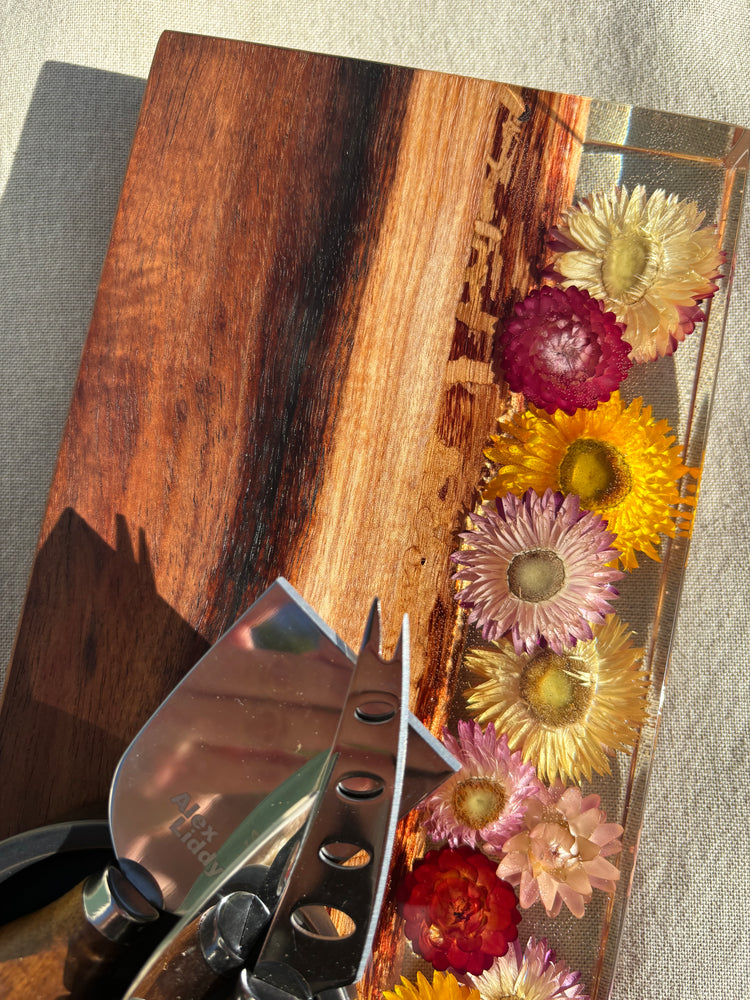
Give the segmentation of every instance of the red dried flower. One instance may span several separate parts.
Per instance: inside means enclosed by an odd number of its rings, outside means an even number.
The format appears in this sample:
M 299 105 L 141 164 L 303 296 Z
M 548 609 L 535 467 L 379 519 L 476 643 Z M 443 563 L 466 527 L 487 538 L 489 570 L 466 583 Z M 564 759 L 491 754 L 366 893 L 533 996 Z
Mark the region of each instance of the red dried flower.
M 430 851 L 423 859 L 417 861 L 397 890 L 398 909 L 405 922 L 405 932 L 415 951 L 440 971 L 450 968 L 459 973 L 480 974 L 491 966 L 495 958 L 505 954 L 511 941 L 517 938 L 520 917 L 515 892 L 509 884 L 497 876 L 495 864 L 479 851 L 464 846 Z
M 631 347 L 623 338 L 624 327 L 612 312 L 606 312 L 601 303 L 586 291 L 573 287 L 564 288 L 546 286 L 532 292 L 514 307 L 514 316 L 507 321 L 501 333 L 505 377 L 512 391 L 523 393 L 529 401 L 551 413 L 559 408 L 570 415 L 578 408 L 594 409 L 599 402 L 607 400 L 628 373 L 632 363 L 628 357 Z

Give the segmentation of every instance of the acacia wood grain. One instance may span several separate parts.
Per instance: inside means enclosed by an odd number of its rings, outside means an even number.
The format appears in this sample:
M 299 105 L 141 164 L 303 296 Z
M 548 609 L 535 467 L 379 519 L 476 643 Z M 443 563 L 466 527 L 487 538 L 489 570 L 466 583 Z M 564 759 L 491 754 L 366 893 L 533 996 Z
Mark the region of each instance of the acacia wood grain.
M 545 229 L 571 194 L 588 102 L 486 82 L 168 32 L 162 37 L 153 63 L 50 495 L 0 714 L 0 836 L 100 807 L 118 757 L 143 722 L 197 658 L 277 575 L 284 575 L 351 646 L 356 647 L 371 598 L 383 601 L 385 647 L 393 648 L 403 612 L 411 615 L 413 709 L 438 732 L 445 720 L 461 638 L 447 560 L 476 496 L 484 445 L 502 408 L 513 404 L 503 391 L 494 344 L 496 319 L 535 282 Z

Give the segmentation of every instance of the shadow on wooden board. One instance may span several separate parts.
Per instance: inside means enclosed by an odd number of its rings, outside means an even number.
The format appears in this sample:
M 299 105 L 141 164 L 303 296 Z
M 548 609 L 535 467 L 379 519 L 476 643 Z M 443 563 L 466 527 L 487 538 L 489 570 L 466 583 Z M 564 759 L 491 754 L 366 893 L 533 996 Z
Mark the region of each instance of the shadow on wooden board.
M 64 511 L 37 555 L 27 594 L 3 707 L 6 722 L 0 729 L 0 820 L 3 836 L 33 828 L 48 821 L 106 816 L 106 794 L 119 757 L 155 707 L 209 646 L 157 593 L 144 530 L 138 531 L 135 545 L 124 519 L 117 517 L 117 541 L 113 549 L 70 508 Z M 21 772 L 25 784 L 20 788 L 14 775 Z

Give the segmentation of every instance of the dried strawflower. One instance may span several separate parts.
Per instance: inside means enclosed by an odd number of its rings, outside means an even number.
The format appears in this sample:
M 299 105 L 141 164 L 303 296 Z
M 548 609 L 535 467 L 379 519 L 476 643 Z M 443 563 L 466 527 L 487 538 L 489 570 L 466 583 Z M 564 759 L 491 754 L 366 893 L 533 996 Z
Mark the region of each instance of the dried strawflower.
M 546 796 L 541 796 L 530 803 L 524 818 L 524 829 L 505 844 L 506 854 L 498 868 L 498 873 L 515 885 L 520 885 L 519 896 L 520 905 L 526 909 L 540 899 L 549 917 L 556 917 L 564 903 L 574 916 L 582 917 L 595 888 L 607 892 L 613 892 L 620 871 L 606 858 L 623 850 L 619 839 L 624 829 L 618 824 L 607 822 L 605 813 L 601 810 L 599 796 L 593 794 L 584 798 L 577 785 L 566 789 L 558 782 Z
M 516 654 L 510 641 L 501 640 L 487 649 L 470 650 L 465 661 L 468 668 L 485 680 L 468 690 L 468 709 L 480 723 L 493 722 L 498 731 L 506 734 L 510 749 L 522 751 L 524 761 L 532 762 L 543 781 L 553 784 L 557 777 L 578 782 L 592 778 L 592 772 L 611 774 L 608 753 L 631 750 L 646 716 L 648 673 L 639 667 L 643 651 L 631 645 L 632 631 L 613 614 L 601 625 L 594 626 L 592 640 L 580 641 L 561 654 L 545 648 L 531 653 Z
M 515 940 L 520 917 L 514 890 L 496 874 L 496 865 L 482 853 L 467 847 L 444 848 L 427 852 L 424 858 L 418 860 L 397 889 L 396 898 L 399 912 L 405 921 L 405 933 L 416 952 L 441 971 L 451 968 L 457 973 L 481 973 L 490 967 L 495 958 L 504 955 L 510 941 Z
M 509 631 L 517 651 L 533 649 L 542 639 L 558 653 L 578 639 L 591 639 L 591 623 L 601 622 L 612 609 L 608 601 L 617 594 L 611 583 L 622 575 L 611 564 L 616 555 L 614 539 L 598 515 L 582 511 L 577 497 L 547 491 L 541 496 L 530 489 L 520 498 L 508 493 L 471 515 L 473 529 L 460 535 L 468 545 L 450 557 L 461 566 L 453 578 L 466 584 L 455 597 L 469 612 L 469 621 L 481 626 L 484 639 L 495 639 Z
M 452 848 L 462 844 L 480 849 L 490 856 L 499 854 L 505 841 L 520 829 L 527 801 L 541 789 L 534 767 L 522 761 L 520 752 L 511 754 L 506 736 L 498 736 L 492 724 L 483 732 L 482 727 L 473 721 L 459 720 L 457 738 L 445 731 L 444 744 L 461 764 L 460 770 L 446 781 L 424 804 L 427 816 L 424 826 L 426 834 L 434 841 L 446 840 Z
M 512 391 L 523 393 L 527 400 L 553 413 L 558 408 L 569 414 L 581 407 L 593 410 L 601 400 L 606 400 L 625 378 L 631 366 L 629 356 L 630 346 L 623 338 L 623 329 L 612 312 L 608 312 L 586 290 L 542 287 L 514 306 L 514 316 L 504 324 L 500 335 L 505 377 Z
M 553 268 L 565 286 L 573 285 L 589 291 L 626 326 L 625 338 L 632 346 L 631 358 L 639 362 L 670 354 L 704 316 L 697 303 L 714 295 L 723 258 L 714 231 L 700 227 L 705 215 L 696 205 L 657 189 L 647 198 L 644 186 L 637 186 L 631 196 L 625 187 L 595 193 L 566 211 L 552 235 Z
M 572 972 L 565 963 L 557 960 L 556 955 L 544 939 L 540 940 L 530 937 L 523 951 L 518 941 L 513 942 L 505 956 L 496 960 L 490 969 L 480 976 L 468 976 L 479 992 L 481 1000 L 589 1000 L 581 981 L 581 972 Z
M 386 989 L 383 993 L 384 1000 L 482 1000 L 477 990 L 469 985 L 460 983 L 452 973 L 434 972 L 431 984 L 421 972 L 417 970 L 415 983 L 402 976 L 401 985 L 396 985 L 392 991 Z
M 539 493 L 549 489 L 580 497 L 580 507 L 600 514 L 616 537 L 612 543 L 619 551 L 622 564 L 628 570 L 637 567 L 636 551 L 659 560 L 660 535 L 674 537 L 678 528 L 688 528 L 692 515 L 678 510 L 678 504 L 695 505 L 694 496 L 681 497 L 677 484 L 683 475 L 697 473 L 682 464 L 681 451 L 666 421 L 653 421 L 651 407 L 644 407 L 640 397 L 627 406 L 616 391 L 609 401 L 601 403 L 594 411 L 580 410 L 571 416 L 560 412 L 551 415 L 533 406 L 501 424 L 501 434 L 494 436 L 486 455 L 498 468 L 483 492 L 485 499 L 532 489 Z

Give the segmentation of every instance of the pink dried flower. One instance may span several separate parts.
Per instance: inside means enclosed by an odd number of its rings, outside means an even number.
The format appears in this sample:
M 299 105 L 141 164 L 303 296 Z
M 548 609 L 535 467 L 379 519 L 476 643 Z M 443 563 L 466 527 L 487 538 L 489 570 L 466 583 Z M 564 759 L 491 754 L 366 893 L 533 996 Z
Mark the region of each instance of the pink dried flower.
M 594 794 L 584 797 L 579 787 L 565 788 L 558 782 L 552 789 L 529 804 L 524 819 L 524 829 L 504 844 L 505 855 L 498 868 L 498 874 L 515 885 L 520 885 L 519 900 L 521 907 L 528 908 L 540 898 L 549 917 L 557 916 L 564 902 L 574 916 L 581 918 L 595 888 L 608 892 L 614 891 L 620 872 L 606 857 L 621 852 L 620 837 L 624 829 L 617 823 L 607 823 L 605 813 L 601 810 L 599 796 Z
M 544 939 L 538 941 L 531 937 L 523 951 L 517 940 L 511 944 L 506 955 L 495 960 L 491 968 L 481 975 L 468 977 L 477 989 L 482 1000 L 547 1000 L 589 1000 L 581 982 L 581 972 L 574 972 L 562 961 L 557 961 L 555 953 Z
M 471 515 L 473 529 L 460 535 L 471 546 L 450 556 L 461 567 L 453 578 L 467 583 L 456 595 L 456 600 L 469 610 L 468 620 L 480 626 L 485 639 L 497 639 L 510 630 L 516 652 L 531 651 L 543 640 L 558 653 L 578 639 L 592 639 L 591 623 L 601 623 L 612 610 L 609 600 L 618 595 L 611 582 L 624 575 L 611 565 L 618 555 L 612 546 L 614 538 L 599 515 L 580 510 L 579 497 L 546 491 L 542 497 L 528 489 L 521 499 L 510 493 L 483 505 L 478 514 Z
M 462 844 L 481 849 L 487 854 L 499 856 L 504 842 L 521 828 L 527 802 L 542 789 L 533 765 L 523 763 L 520 750 L 511 755 L 506 735 L 498 737 L 493 724 L 488 725 L 485 732 L 477 722 L 461 720 L 458 724 L 458 739 L 445 731 L 444 744 L 462 765 L 459 771 L 442 785 L 424 804 L 428 814 L 424 830 L 433 841 L 446 840 L 452 848 Z

